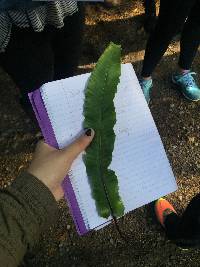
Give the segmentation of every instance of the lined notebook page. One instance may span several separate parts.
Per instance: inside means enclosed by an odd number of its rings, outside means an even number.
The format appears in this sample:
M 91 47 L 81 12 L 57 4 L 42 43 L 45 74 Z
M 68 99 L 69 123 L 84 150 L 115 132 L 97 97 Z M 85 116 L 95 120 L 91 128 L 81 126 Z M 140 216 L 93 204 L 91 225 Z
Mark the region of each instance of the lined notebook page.
M 119 191 L 125 206 L 125 211 L 128 212 L 176 190 L 177 186 L 159 135 L 147 104 L 145 100 L 134 71 L 131 64 L 124 64 L 122 67 L 122 73 L 117 93 L 114 100 L 116 110 L 117 122 L 114 128 L 116 136 L 113 158 L 110 168 L 116 172 L 119 182 Z M 45 84 L 41 89 L 41 94 L 55 134 L 59 147 L 61 148 L 72 142 L 74 138 L 80 134 L 82 129 L 82 124 L 84 119 L 83 114 L 84 94 L 85 86 L 90 74 L 85 74 L 74 77 Z M 70 179 L 78 201 L 87 229 L 92 229 L 107 222 L 110 218 L 107 220 L 99 217 L 96 210 L 95 203 L 91 195 L 91 190 L 89 185 L 85 167 L 81 154 L 72 165 Z

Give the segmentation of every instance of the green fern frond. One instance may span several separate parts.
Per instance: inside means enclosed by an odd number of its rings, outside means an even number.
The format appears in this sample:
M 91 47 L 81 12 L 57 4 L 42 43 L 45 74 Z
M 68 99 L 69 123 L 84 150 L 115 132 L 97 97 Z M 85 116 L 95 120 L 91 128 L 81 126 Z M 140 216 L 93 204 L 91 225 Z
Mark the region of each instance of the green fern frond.
M 88 148 L 84 157 L 84 160 L 89 181 L 91 186 L 93 198 L 95 199 L 96 206 L 99 216 L 107 218 L 111 215 L 118 217 L 124 215 L 124 207 L 121 199 L 119 193 L 118 181 L 114 171 L 108 169 L 109 166 L 112 160 L 112 155 L 115 139 L 114 126 L 116 122 L 116 114 L 113 100 L 117 90 L 117 86 L 119 82 L 119 78 L 121 73 L 121 47 L 111 42 L 98 61 L 96 66 L 89 79 L 85 94 L 84 113 L 85 120 L 84 125 L 85 128 L 93 128 L 95 131 L 95 137 L 92 143 Z

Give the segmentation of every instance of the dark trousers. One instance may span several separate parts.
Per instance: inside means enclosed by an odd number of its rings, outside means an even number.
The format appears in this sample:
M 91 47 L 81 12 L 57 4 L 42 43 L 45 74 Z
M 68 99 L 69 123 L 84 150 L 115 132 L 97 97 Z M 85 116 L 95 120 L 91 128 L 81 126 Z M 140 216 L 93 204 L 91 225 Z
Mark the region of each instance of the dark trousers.
M 27 111 L 31 109 L 27 93 L 38 88 L 43 84 L 50 81 L 65 78 L 74 75 L 78 62 L 80 56 L 82 31 L 83 30 L 84 14 L 83 6 L 79 4 L 79 11 L 71 16 L 66 17 L 64 21 L 64 27 L 59 29 L 49 25 L 45 27 L 44 31 L 40 32 L 35 32 L 31 27 L 23 29 L 15 26 L 12 27 L 12 32 L 11 39 L 5 52 L 0 54 L 0 64 L 5 71 L 9 74 L 21 92 L 21 103 L 25 109 Z
M 182 216 L 183 217 L 179 217 L 175 214 L 171 214 L 167 216 L 165 221 L 166 233 L 169 239 L 176 243 L 179 246 L 183 248 L 197 247 L 200 248 L 200 194 L 198 194 L 191 200 L 185 211 Z
M 142 72 L 142 77 L 147 77 L 151 75 L 167 48 L 174 35 L 176 35 L 182 28 L 182 33 L 180 43 L 180 51 L 179 66 L 184 69 L 190 69 L 197 50 L 200 43 L 200 0 L 160 0 L 160 9 L 157 23 L 154 32 L 151 34 L 147 43 L 144 60 Z
M 145 15 L 148 16 L 156 16 L 156 9 L 155 0 L 143 0 L 143 2 L 145 9 Z

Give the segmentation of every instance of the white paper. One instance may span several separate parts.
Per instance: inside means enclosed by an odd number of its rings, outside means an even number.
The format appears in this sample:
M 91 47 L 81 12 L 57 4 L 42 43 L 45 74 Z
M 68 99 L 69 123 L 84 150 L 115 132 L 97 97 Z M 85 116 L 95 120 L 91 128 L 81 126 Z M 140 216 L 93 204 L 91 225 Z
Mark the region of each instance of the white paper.
M 122 73 L 116 96 L 114 100 L 117 118 L 117 122 L 114 128 L 116 136 L 113 158 L 110 168 L 115 171 L 118 177 L 120 195 L 125 206 L 126 213 L 152 201 L 160 197 L 175 191 L 177 187 L 174 176 L 167 158 L 159 135 L 151 114 L 142 92 L 136 76 L 131 64 L 124 64 L 122 67 Z M 60 149 L 73 141 L 75 136 L 78 136 L 82 132 L 84 95 L 85 86 L 90 74 L 85 74 L 70 78 L 45 84 L 41 89 L 41 94 L 55 134 Z M 107 222 L 110 218 L 107 220 L 98 216 L 96 209 L 95 203 L 91 195 L 91 190 L 88 181 L 85 167 L 81 154 L 72 166 L 72 174 L 71 180 L 87 229 L 93 229 Z

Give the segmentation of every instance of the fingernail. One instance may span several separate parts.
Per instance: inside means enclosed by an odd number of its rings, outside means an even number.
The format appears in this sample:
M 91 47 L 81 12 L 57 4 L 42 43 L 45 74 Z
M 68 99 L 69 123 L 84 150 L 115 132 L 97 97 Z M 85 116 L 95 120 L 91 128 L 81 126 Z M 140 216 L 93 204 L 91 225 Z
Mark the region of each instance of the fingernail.
M 90 136 L 92 135 L 92 129 L 85 129 L 85 135 Z

